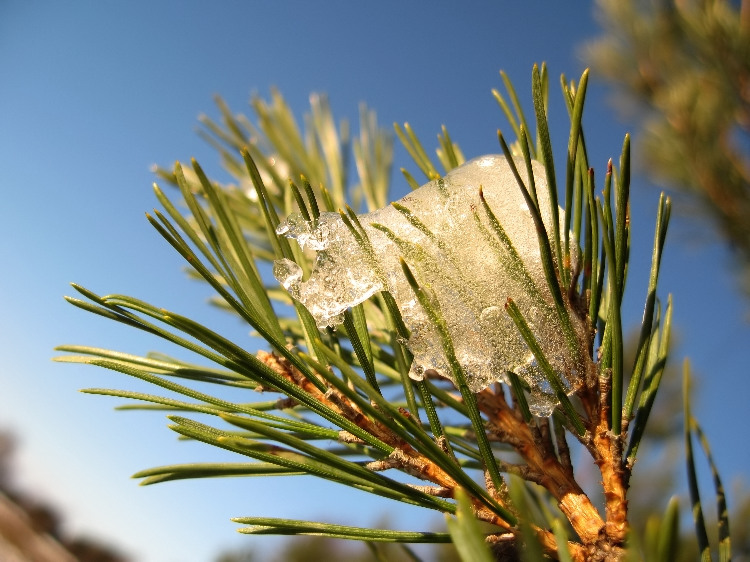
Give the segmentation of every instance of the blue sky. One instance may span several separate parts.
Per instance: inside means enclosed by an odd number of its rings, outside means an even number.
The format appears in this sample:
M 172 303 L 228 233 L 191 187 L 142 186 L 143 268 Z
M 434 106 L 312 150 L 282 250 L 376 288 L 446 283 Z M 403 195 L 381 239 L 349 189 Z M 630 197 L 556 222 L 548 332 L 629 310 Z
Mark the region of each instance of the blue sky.
M 178 483 L 140 489 L 128 476 L 140 469 L 166 463 L 231 458 L 196 444 L 177 443 L 161 414 L 113 413 L 117 401 L 76 393 L 79 388 L 98 386 L 137 389 L 136 382 L 96 369 L 52 364 L 54 345 L 76 342 L 144 354 L 159 343 L 77 310 L 62 301 L 72 280 L 101 293 L 123 292 L 200 319 L 238 339 L 247 338 L 245 327 L 206 306 L 208 288 L 184 278 L 181 261 L 147 224 L 143 214 L 154 206 L 150 166 L 196 157 L 210 174 L 221 174 L 216 156 L 194 133 L 198 114 L 216 115 L 211 96 L 221 94 L 235 110 L 248 112 L 248 94 L 277 86 L 300 117 L 311 92 L 328 92 L 335 114 L 356 123 L 359 102 L 366 101 L 384 126 L 408 121 L 429 145 L 444 123 L 468 157 L 497 152 L 496 129 L 507 126 L 489 91 L 502 85 L 497 71 L 504 68 L 528 100 L 531 64 L 546 60 L 552 74 L 552 132 L 563 151 L 567 144 L 565 115 L 556 80 L 561 72 L 577 78 L 584 67 L 579 48 L 598 33 L 590 5 L 546 2 L 375 2 L 145 2 L 27 2 L 6 0 L 0 4 L 0 184 L 2 197 L 0 294 L 0 426 L 17 432 L 19 482 L 51 497 L 73 529 L 108 538 L 139 561 L 209 560 L 220 548 L 250 544 L 268 551 L 275 540 L 237 536 L 229 516 L 266 515 L 326 519 L 364 525 L 379 519 L 391 504 L 309 481 L 230 480 Z M 720 433 L 745 412 L 750 383 L 743 366 L 750 362 L 748 303 L 740 300 L 727 266 L 730 259 L 722 247 L 679 218 L 670 230 L 659 294 L 673 293 L 679 345 L 673 361 L 689 356 L 701 377 L 695 411 L 712 441 L 720 469 L 728 483 L 744 477 L 750 453 Z M 635 326 L 642 312 L 657 192 L 636 175 L 633 197 L 633 254 L 644 257 L 632 265 L 626 319 Z M 609 156 L 617 157 L 627 127 L 608 104 L 606 88 L 593 77 L 585 122 L 592 163 L 602 171 Z M 418 513 L 404 509 L 390 514 L 394 526 L 424 528 Z M 409 165 L 403 150 L 397 150 L 396 168 Z M 395 196 L 407 189 L 394 175 Z

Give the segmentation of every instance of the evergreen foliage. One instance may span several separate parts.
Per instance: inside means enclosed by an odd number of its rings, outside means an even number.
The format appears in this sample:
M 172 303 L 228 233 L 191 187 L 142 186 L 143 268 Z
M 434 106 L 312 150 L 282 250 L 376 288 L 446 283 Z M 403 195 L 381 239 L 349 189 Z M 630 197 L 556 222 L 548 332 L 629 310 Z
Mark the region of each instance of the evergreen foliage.
M 210 179 L 196 161 L 158 172 L 163 180 L 177 187 L 186 211 L 181 210 L 158 185 L 154 189 L 162 208 L 147 219 L 186 261 L 192 272 L 215 289 L 218 304 L 239 317 L 269 344 L 266 350 L 251 351 L 189 318 L 125 295 L 100 295 L 74 284 L 81 297 L 67 298 L 73 305 L 180 346 L 203 360 L 189 362 L 155 353 L 143 357 L 83 346 L 63 345 L 61 361 L 95 365 L 151 382 L 165 395 L 96 388 L 84 392 L 124 398 L 169 412 L 170 428 L 181 436 L 238 453 L 238 463 L 173 465 L 144 470 L 135 475 L 145 484 L 200 477 L 312 475 L 380 496 L 446 514 L 447 532 L 372 529 L 259 516 L 237 518 L 242 533 L 323 536 L 377 543 L 454 543 L 464 560 L 503 559 L 511 553 L 531 560 L 543 555 L 564 560 L 623 560 L 630 530 L 626 496 L 631 475 L 668 358 L 672 302 L 657 299 L 659 268 L 670 215 L 670 199 L 663 197 L 658 204 L 648 291 L 632 369 L 625 366 L 621 309 L 630 259 L 649 259 L 630 255 L 630 140 L 626 136 L 617 166 L 609 162 L 604 174 L 596 175 L 588 159 L 582 121 L 588 71 L 577 81 L 560 80 L 571 123 L 565 163 L 556 168 L 547 121 L 548 75 L 545 67 L 533 67 L 534 133 L 505 74 L 506 93 L 493 92 L 516 137 L 511 144 L 501 132 L 498 139 L 535 222 L 549 300 L 574 361 L 566 364 L 565 380 L 577 381 L 574 388 L 564 389 L 523 313 L 510 299 L 505 309 L 560 401 L 550 417 L 536 417 L 529 412 L 523 380 L 511 372 L 508 385 L 498 382 L 476 393 L 469 390 L 441 309 L 431 297 L 429 285 L 413 274 L 414 264 L 402 259 L 403 274 L 439 337 L 456 385 L 429 372 L 421 382 L 408 377 L 412 357 L 405 342 L 409 335 L 393 296 L 385 290 L 349 310 L 338 327 L 319 329 L 309 311 L 263 273 L 273 260 L 293 260 L 308 276 L 315 255 L 276 232 L 281 220 L 295 212 L 314 222 L 322 212 L 338 212 L 364 248 L 368 242 L 352 208 L 374 210 L 387 203 L 393 149 L 390 135 L 378 127 L 374 113 L 362 108 L 358 135 L 350 140 L 348 126 L 336 124 L 325 97 L 313 96 L 304 127 L 299 126 L 281 95 L 274 91 L 269 101 L 253 98 L 254 121 L 235 115 L 219 100 L 222 122 L 203 119 L 203 136 L 216 148 L 235 183 L 224 185 Z M 434 162 L 408 123 L 395 132 L 427 180 L 436 179 L 463 163 L 464 156 L 443 127 Z M 597 506 L 575 478 L 571 449 L 584 451 L 600 470 L 604 506 Z M 671 503 L 659 527 L 659 539 L 644 542 L 646 552 L 673 552 L 675 505 Z M 544 164 L 552 209 L 540 209 L 530 171 L 533 160 Z M 235 401 L 198 390 L 197 382 L 234 388 Z M 686 437 L 699 431 L 686 406 Z M 547 211 L 556 217 L 549 233 L 541 217 Z M 404 180 L 415 188 L 414 175 L 404 170 Z M 351 157 L 357 177 L 349 177 Z M 722 550 L 729 534 L 721 532 Z M 487 205 L 476 212 L 493 213 Z

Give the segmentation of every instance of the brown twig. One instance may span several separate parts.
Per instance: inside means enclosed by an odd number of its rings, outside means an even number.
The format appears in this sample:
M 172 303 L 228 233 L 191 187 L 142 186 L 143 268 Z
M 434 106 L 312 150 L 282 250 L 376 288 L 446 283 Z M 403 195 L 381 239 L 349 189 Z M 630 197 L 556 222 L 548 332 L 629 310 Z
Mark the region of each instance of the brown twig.
M 531 474 L 541 474 L 538 483 L 548 490 L 557 501 L 559 506 L 584 544 L 594 544 L 600 540 L 605 524 L 597 510 L 575 480 L 572 475 L 538 438 L 534 437 L 530 425 L 518 420 L 504 398 L 488 389 L 477 394 L 478 407 L 489 419 L 488 428 L 490 432 L 503 436 L 514 436 L 510 442 L 528 465 Z

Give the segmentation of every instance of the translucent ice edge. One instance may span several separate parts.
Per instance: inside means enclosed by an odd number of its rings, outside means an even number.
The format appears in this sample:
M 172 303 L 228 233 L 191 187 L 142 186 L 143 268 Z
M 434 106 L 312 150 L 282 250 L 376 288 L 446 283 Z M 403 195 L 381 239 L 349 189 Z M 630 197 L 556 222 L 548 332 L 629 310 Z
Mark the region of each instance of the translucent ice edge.
M 576 385 L 564 376 L 574 370 L 547 288 L 534 222 L 505 156 L 490 155 L 477 158 L 449 172 L 444 178 L 427 183 L 389 207 L 358 216 L 371 245 L 372 254 L 363 249 L 337 213 L 323 213 L 314 224 L 294 213 L 278 226 L 277 233 L 297 240 L 300 246 L 317 252 L 314 268 L 306 281 L 299 266 L 286 258 L 275 262 L 273 274 L 293 298 L 305 305 L 320 327 L 335 326 L 343 321 L 343 312 L 381 290 L 390 290 L 411 333 L 407 345 L 414 357 L 409 376 L 420 381 L 429 368 L 451 379 L 451 372 L 438 335 L 404 277 L 399 258 L 404 257 L 421 285 L 430 293 L 444 318 L 459 362 L 472 391 L 477 392 L 497 381 L 507 381 L 505 371 L 514 371 L 529 385 L 528 402 L 533 414 L 547 417 L 558 402 L 503 305 L 512 297 L 525 317 L 547 357 L 569 389 Z M 552 226 L 544 166 L 534 161 L 532 168 L 539 206 L 548 232 Z M 528 275 L 519 275 L 518 260 L 513 260 L 508 246 L 496 235 L 479 195 L 481 185 L 485 200 L 517 254 Z

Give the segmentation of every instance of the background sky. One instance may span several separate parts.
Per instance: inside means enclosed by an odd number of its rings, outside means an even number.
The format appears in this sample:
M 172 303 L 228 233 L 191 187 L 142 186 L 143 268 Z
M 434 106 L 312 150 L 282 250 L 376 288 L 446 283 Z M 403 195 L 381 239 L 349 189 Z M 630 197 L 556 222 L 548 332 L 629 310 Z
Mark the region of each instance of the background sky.
M 51 363 L 55 344 L 88 344 L 142 354 L 162 344 L 69 306 L 62 300 L 72 280 L 100 293 L 125 293 L 195 318 L 255 348 L 240 323 L 207 307 L 208 288 L 185 279 L 180 259 L 147 223 L 143 214 L 155 205 L 150 166 L 196 157 L 211 176 L 221 174 L 216 155 L 193 133 L 199 113 L 217 116 L 211 96 L 221 94 L 235 111 L 250 113 L 246 103 L 252 90 L 264 96 L 277 85 L 299 117 L 306 109 L 310 92 L 328 92 L 335 115 L 356 125 L 360 101 L 377 110 L 382 126 L 409 121 L 429 147 L 444 123 L 467 157 L 499 152 L 495 130 L 508 127 L 489 90 L 503 87 L 497 71 L 504 69 L 528 101 L 532 63 L 546 61 L 550 67 L 553 145 L 567 147 L 567 117 L 559 98 L 558 74 L 577 78 L 585 66 L 580 48 L 599 33 L 590 3 L 479 1 L 463 2 L 252 2 L 226 1 L 34 2 L 0 0 L 0 358 L 0 427 L 14 432 L 20 444 L 16 461 L 18 485 L 49 498 L 64 515 L 69 530 L 107 539 L 138 561 L 210 560 L 220 549 L 248 545 L 270 553 L 278 540 L 237 536 L 229 517 L 255 515 L 322 519 L 358 525 L 373 524 L 387 512 L 393 527 L 426 529 L 421 513 L 336 487 L 304 479 L 179 482 L 143 488 L 128 477 L 137 470 L 162 464 L 235 458 L 205 446 L 177 442 L 162 413 L 113 412 L 119 401 L 77 393 L 84 387 L 141 388 L 136 382 L 104 370 Z M 695 412 L 707 432 L 726 482 L 747 481 L 748 448 L 737 444 L 734 428 L 750 397 L 748 303 L 741 300 L 727 268 L 731 258 L 711 237 L 709 227 L 678 218 L 670 228 L 659 294 L 673 293 L 679 345 L 672 361 L 689 356 L 700 377 Z M 633 248 L 625 320 L 632 327 L 641 320 L 658 192 L 636 174 L 633 191 Z M 628 125 L 609 106 L 607 89 L 593 76 L 585 121 L 591 161 L 602 175 L 608 157 L 617 158 Z M 417 169 L 398 146 L 395 165 Z M 394 200 L 407 191 L 403 180 L 394 175 Z

